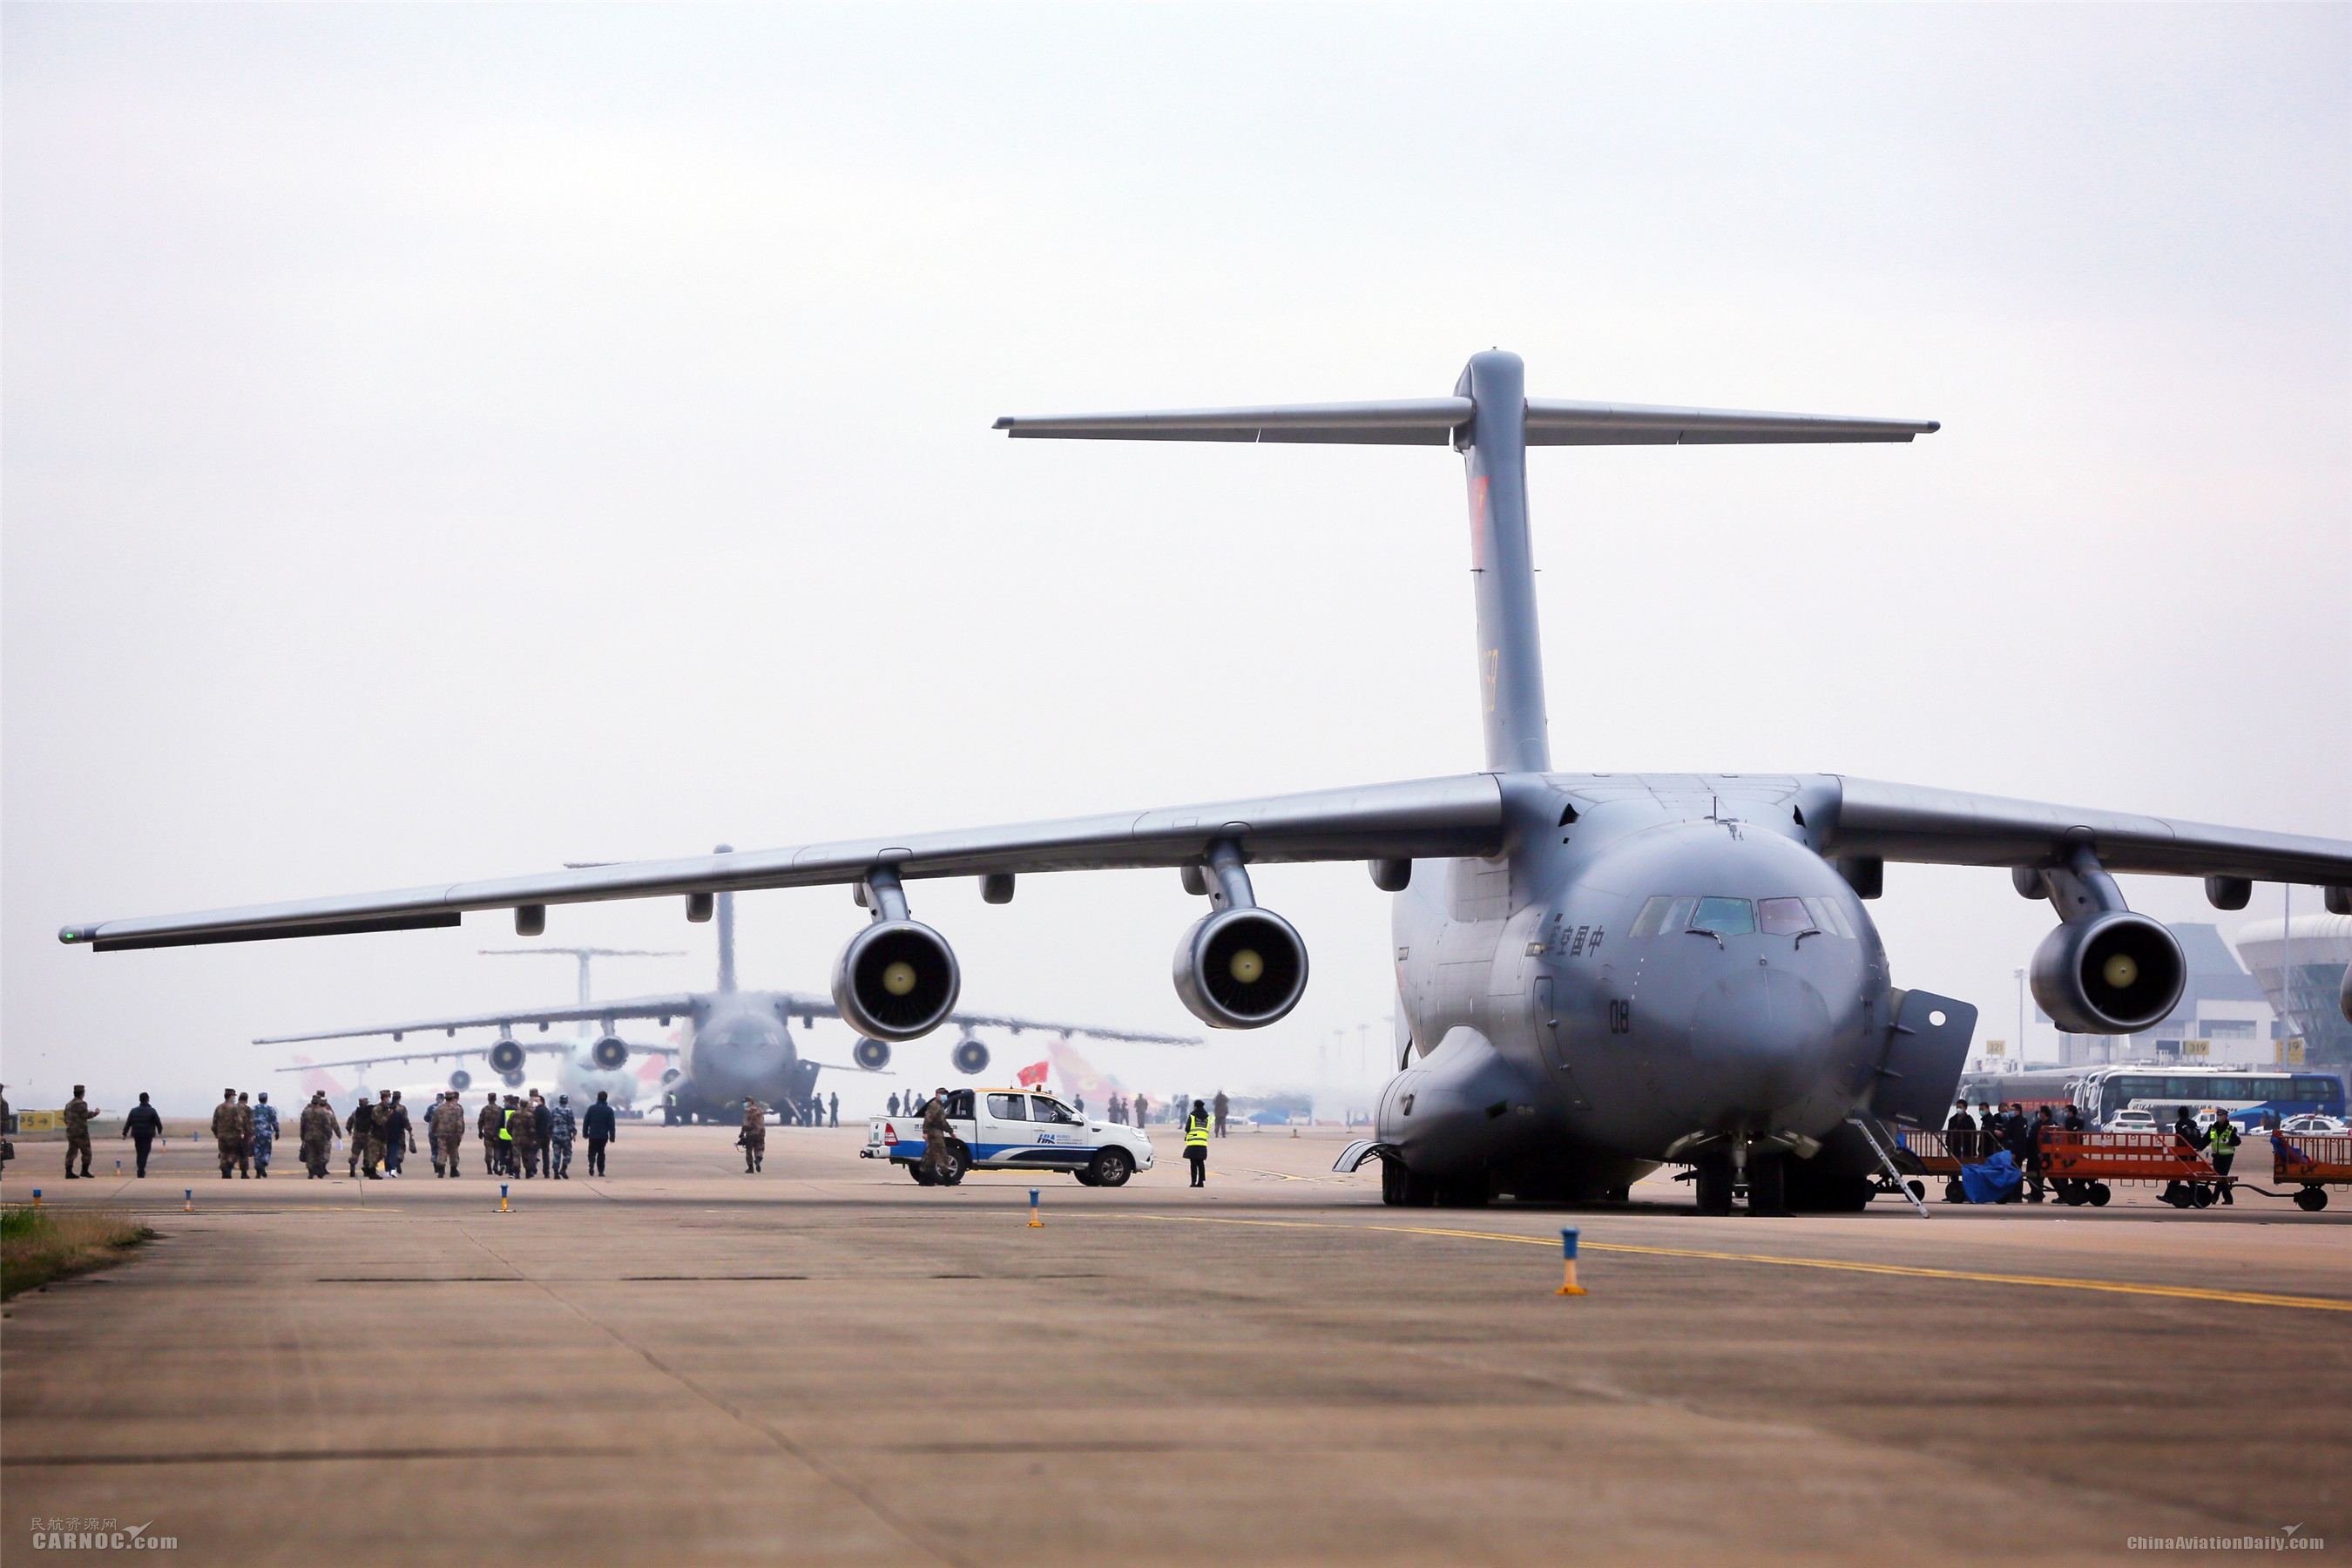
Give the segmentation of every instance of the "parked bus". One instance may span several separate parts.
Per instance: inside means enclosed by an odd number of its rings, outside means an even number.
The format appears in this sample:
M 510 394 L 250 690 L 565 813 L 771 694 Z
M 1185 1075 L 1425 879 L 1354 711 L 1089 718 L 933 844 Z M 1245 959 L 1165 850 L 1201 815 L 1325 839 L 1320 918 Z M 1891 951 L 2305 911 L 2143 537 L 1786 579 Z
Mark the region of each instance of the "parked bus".
M 1997 1104 L 2020 1103 L 2030 1112 L 2044 1103 L 2057 1110 L 2071 1102 L 2080 1107 L 2089 1126 L 2104 1129 L 2121 1110 L 2148 1110 L 2158 1126 L 2169 1126 L 2180 1106 L 2193 1110 L 2227 1110 L 2241 1123 L 2275 1114 L 2282 1118 L 2312 1111 L 2342 1120 L 2347 1103 L 2343 1081 L 2334 1075 L 2271 1068 L 2156 1067 L 2143 1063 L 1970 1076 L 1963 1081 L 1961 1093 L 1973 1110 Z

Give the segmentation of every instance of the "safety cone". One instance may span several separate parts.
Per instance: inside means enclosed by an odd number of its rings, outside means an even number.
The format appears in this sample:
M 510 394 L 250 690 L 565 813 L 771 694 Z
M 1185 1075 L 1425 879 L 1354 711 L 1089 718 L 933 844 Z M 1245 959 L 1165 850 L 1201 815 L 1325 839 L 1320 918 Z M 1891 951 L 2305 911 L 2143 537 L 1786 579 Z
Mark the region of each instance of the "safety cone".
M 184 1212 L 193 1213 L 193 1188 L 184 1190 Z
M 1038 1189 L 1029 1189 L 1031 1214 L 1028 1223 L 1029 1228 L 1041 1228 L 1042 1225 L 1039 1209 L 1040 1200 L 1040 1193 Z
M 35 1207 L 43 1206 L 43 1194 L 42 1189 L 33 1189 L 33 1204 Z
M 1564 1282 L 1556 1293 L 1559 1296 L 1584 1296 L 1590 1293 L 1578 1283 L 1577 1256 L 1580 1232 L 1574 1228 L 1563 1228 L 1561 1232 L 1564 1255 Z

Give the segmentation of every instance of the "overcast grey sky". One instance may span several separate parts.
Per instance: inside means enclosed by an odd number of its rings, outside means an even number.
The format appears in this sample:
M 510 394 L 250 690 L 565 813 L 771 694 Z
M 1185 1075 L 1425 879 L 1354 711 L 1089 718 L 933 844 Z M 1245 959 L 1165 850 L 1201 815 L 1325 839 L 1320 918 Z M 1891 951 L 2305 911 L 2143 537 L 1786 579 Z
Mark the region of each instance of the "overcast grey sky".
M 5 12 L 5 1026 L 11 1100 L 55 1105 L 76 1078 L 114 1107 L 142 1088 L 189 1110 L 279 1061 L 250 1036 L 568 994 L 569 974 L 477 959 L 507 927 L 95 957 L 55 942 L 59 923 L 612 859 L 962 825 L 1459 771 L 1479 764 L 1460 464 L 1443 451 L 1006 443 L 996 414 L 1444 394 L 1472 351 L 1517 349 L 1534 395 L 1937 417 L 1946 429 L 1906 447 L 1539 451 L 1530 475 L 1557 766 L 1835 772 L 2352 837 L 2352 12 L 2342 6 L 824 9 L 8 5 Z M 915 909 L 958 944 L 971 1005 L 1180 1027 L 1168 953 L 1195 909 L 1169 872 L 1031 879 L 1004 910 L 960 883 L 919 888 Z M 1308 937 L 1315 980 L 1292 1021 L 1187 1058 L 1102 1053 L 1152 1090 L 1297 1082 L 1332 1032 L 1389 1013 L 1385 900 L 1349 866 L 1266 869 L 1259 890 Z M 1999 874 L 1894 868 L 1876 907 L 1898 981 L 1977 1000 L 1991 1037 L 2014 1034 L 2011 974 L 2050 922 Z M 745 983 L 814 989 L 863 916 L 837 889 L 743 900 Z M 555 910 L 550 938 L 693 950 L 606 973 L 612 994 L 708 984 L 711 935 L 667 901 Z M 2200 919 L 2195 885 L 2132 879 L 2137 908 Z M 940 1039 L 901 1056 L 935 1077 Z

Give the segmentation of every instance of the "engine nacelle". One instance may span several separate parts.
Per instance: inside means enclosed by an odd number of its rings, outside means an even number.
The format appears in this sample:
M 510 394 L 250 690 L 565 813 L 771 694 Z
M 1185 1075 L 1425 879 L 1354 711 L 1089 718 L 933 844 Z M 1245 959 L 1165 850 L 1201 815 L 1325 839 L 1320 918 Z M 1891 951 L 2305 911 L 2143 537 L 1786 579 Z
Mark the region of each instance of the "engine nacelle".
M 591 1061 L 599 1068 L 609 1071 L 622 1068 L 628 1061 L 629 1052 L 626 1043 L 616 1037 L 605 1036 L 595 1042 L 590 1053 Z
M 2063 1032 L 2112 1035 L 2134 1033 L 2156 1025 L 2170 1014 L 2183 992 L 2187 972 L 2183 952 L 2171 932 L 2157 921 L 2127 910 L 2112 910 L 2059 926 L 2040 944 L 2031 963 L 2032 988 L 2036 1001 Z
M 453 1070 L 446 1080 L 447 1086 L 450 1089 L 461 1092 L 469 1088 L 473 1080 L 470 1073 L 464 1068 L 460 1068 Z
M 682 1077 L 681 1069 L 672 1067 L 663 1070 L 659 1081 L 665 1086 L 674 1083 Z
M 1173 982 L 1181 1001 L 1195 1016 L 1214 1028 L 1256 1028 L 1274 1023 L 1290 1012 L 1304 993 L 1307 976 L 1307 956 L 1302 939 L 1287 921 L 1267 910 L 1252 906 L 1224 908 L 1204 916 L 1186 931 L 1174 953 Z
M 986 1070 L 992 1059 L 991 1052 L 983 1043 L 975 1038 L 966 1037 L 952 1051 L 950 1060 L 956 1070 L 966 1076 L 975 1076 Z
M 506 1087 L 510 1089 L 520 1089 L 526 1082 L 526 1075 L 520 1068 L 503 1073 L 501 1079 Z
M 2340 986 L 2339 1002 L 2341 1012 L 2347 1021 L 2352 1021 L 2352 965 L 2348 965 Z
M 870 1038 L 861 1038 L 852 1051 L 853 1060 L 857 1067 L 869 1071 L 879 1071 L 887 1068 L 892 1058 L 892 1051 L 889 1045 L 880 1040 Z
M 881 1041 L 906 1042 L 928 1034 L 950 1015 L 960 993 L 960 967 L 949 944 L 933 930 L 909 919 L 884 919 L 870 923 L 845 945 L 833 968 L 832 994 L 845 1022 L 864 1036 Z
M 524 1048 L 509 1038 L 502 1038 L 492 1047 L 488 1054 L 488 1061 L 492 1068 L 507 1078 L 510 1084 L 516 1081 L 526 1058 Z

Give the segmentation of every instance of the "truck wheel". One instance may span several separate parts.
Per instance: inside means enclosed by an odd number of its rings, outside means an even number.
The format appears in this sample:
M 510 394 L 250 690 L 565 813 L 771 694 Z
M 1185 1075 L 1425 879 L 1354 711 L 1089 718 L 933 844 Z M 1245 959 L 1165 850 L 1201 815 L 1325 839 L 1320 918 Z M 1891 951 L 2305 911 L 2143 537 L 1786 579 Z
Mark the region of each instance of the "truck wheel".
M 1958 1204 L 1966 1201 L 1965 1190 L 1961 1183 L 1957 1180 L 1951 1180 L 1947 1183 L 1944 1194 L 1944 1201 L 1948 1204 Z
M 1074 1170 L 1070 1173 L 1080 1184 L 1092 1187 L 1101 1184 L 1089 1166 Z
M 2106 1183 L 2093 1183 L 2089 1190 L 2088 1198 L 2092 1206 L 2104 1207 L 2110 1202 L 2112 1195 L 2112 1189 Z
M 919 1185 L 929 1186 L 935 1184 L 935 1178 L 920 1161 L 907 1162 L 905 1167 L 910 1176 Z
M 1115 1188 L 1123 1185 L 1134 1171 L 1132 1159 L 1123 1148 L 1106 1147 L 1096 1155 L 1089 1171 L 1095 1185 Z
M 2294 1200 L 2298 1207 L 2304 1211 L 2315 1213 L 2325 1208 L 2328 1200 L 2328 1194 L 2323 1186 L 2305 1186 L 2296 1193 Z
M 956 1141 L 950 1141 L 948 1146 L 948 1166 L 941 1184 L 951 1186 L 958 1185 L 971 1168 L 972 1163 L 968 1147 Z

